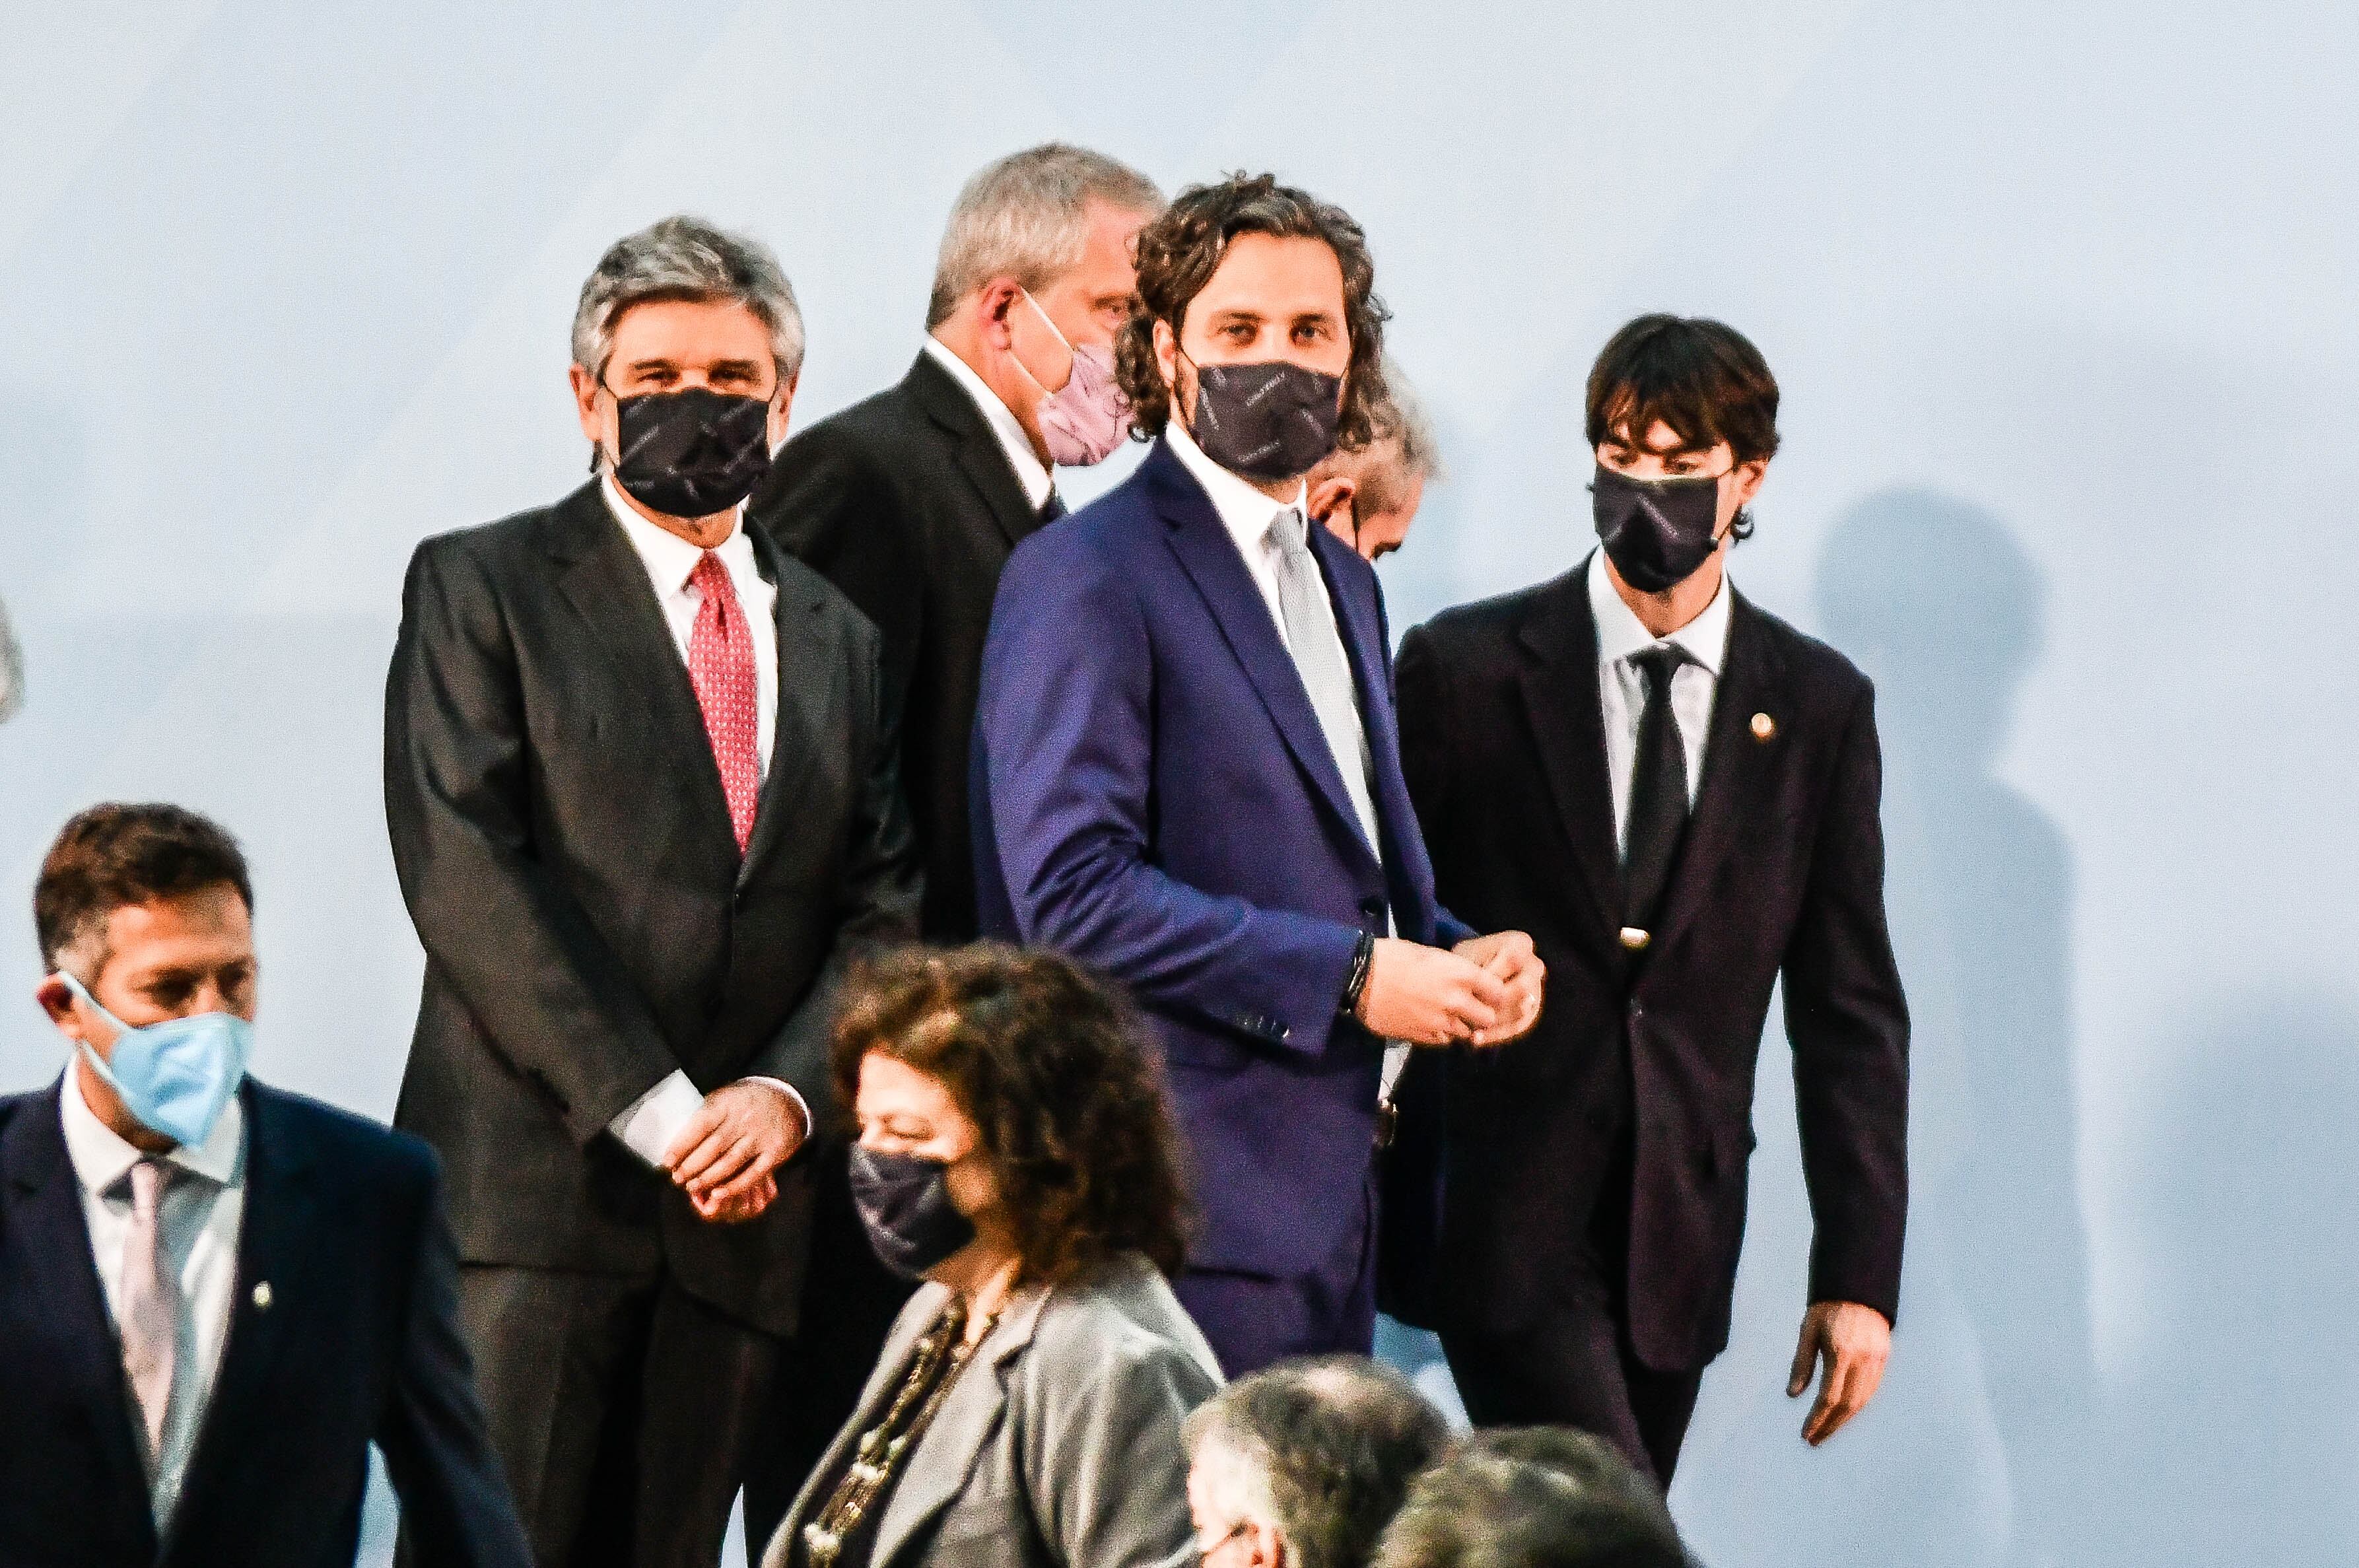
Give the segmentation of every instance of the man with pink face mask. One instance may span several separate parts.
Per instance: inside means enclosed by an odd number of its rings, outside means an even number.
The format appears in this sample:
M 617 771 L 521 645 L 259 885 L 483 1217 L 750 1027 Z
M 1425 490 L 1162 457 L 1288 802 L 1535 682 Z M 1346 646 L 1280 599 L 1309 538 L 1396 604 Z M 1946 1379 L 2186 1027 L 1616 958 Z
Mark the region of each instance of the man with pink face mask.
M 1004 157 L 975 174 L 960 192 L 942 239 L 920 353 L 900 383 L 806 429 L 785 445 L 749 506 L 749 517 L 842 591 L 882 631 L 888 688 L 905 696 L 902 770 L 927 880 L 920 928 L 928 940 L 959 944 L 978 934 L 967 801 L 968 754 L 982 649 L 1001 569 L 1016 543 L 1064 512 L 1053 470 L 1101 462 L 1127 436 L 1130 418 L 1112 376 L 1112 340 L 1135 306 L 1134 236 L 1165 205 L 1157 186 L 1130 168 L 1093 151 L 1053 142 Z
M 984 168 L 960 191 L 942 241 L 920 352 L 901 382 L 807 429 L 786 443 L 748 504 L 748 519 L 841 589 L 880 630 L 888 698 L 902 702 L 901 771 L 925 877 L 921 935 L 947 945 L 973 941 L 978 929 L 968 800 L 968 757 L 984 638 L 1001 571 L 1015 545 L 1062 513 L 1054 468 L 1098 463 L 1125 441 L 1130 418 L 1112 378 L 1112 341 L 1135 307 L 1134 236 L 1165 204 L 1150 180 L 1111 158 L 1053 143 L 1016 153 Z M 748 1540 L 766 1540 L 821 1454 L 810 1443 L 810 1409 L 851 1410 L 908 1288 L 882 1271 L 853 1220 L 841 1156 L 823 1171 L 796 1365 L 802 1371 L 776 1392 L 776 1419 L 745 1492 Z M 842 1387 L 821 1387 L 834 1367 Z

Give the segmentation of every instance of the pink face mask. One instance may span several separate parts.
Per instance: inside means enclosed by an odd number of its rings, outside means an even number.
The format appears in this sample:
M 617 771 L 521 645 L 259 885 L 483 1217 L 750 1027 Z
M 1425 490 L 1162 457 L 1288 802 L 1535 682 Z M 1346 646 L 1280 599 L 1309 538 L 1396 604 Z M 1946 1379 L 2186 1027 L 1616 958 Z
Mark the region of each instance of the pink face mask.
M 1095 345 L 1074 347 L 1067 343 L 1072 364 L 1067 385 L 1053 392 L 1044 389 L 1035 413 L 1052 462 L 1060 466 L 1088 466 L 1101 462 L 1119 447 L 1131 430 L 1131 412 L 1114 376 L 1112 350 Z M 1027 293 L 1027 301 L 1062 343 L 1067 341 Z

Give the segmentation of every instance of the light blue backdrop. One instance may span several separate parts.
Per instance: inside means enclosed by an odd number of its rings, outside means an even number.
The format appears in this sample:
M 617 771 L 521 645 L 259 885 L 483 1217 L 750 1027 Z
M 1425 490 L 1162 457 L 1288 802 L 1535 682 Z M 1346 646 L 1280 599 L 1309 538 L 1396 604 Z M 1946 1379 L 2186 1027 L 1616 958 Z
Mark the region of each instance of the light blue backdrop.
M 1826 1451 L 1806 1451 L 1782 1388 L 1809 1237 L 1785 1074 L 1767 1070 L 1734 1344 L 1709 1377 L 1673 1504 L 1707 1561 L 1734 1564 L 2321 1563 L 2358 1556 L 2359 985 L 2352 961 L 2359 670 L 2345 627 L 2359 573 L 2352 431 L 2359 426 L 2359 13 L 2331 0 L 2199 5 L 2025 0 L 1473 5 L 1209 0 L 1190 6 L 1048 4 L 316 6 L 235 0 L 14 5 L 0 67 L 0 589 L 27 649 L 28 706 L 0 732 L 0 942 L 23 995 L 36 970 L 23 890 L 63 816 L 101 797 L 178 798 L 234 825 L 256 859 L 267 977 L 261 1073 L 382 1115 L 397 1086 L 420 961 L 390 875 L 378 800 L 379 695 L 403 562 L 419 537 L 548 500 L 578 482 L 583 456 L 561 380 L 572 297 L 604 242 L 680 207 L 753 229 L 782 253 L 811 325 L 803 422 L 895 378 L 914 350 L 938 226 L 961 178 L 988 157 L 1055 135 L 1104 147 L 1172 186 L 1234 167 L 1269 168 L 1346 203 L 1371 232 L 1402 355 L 1440 416 L 1451 476 L 1386 577 L 1396 625 L 1563 570 L 1587 544 L 1578 387 L 1594 348 L 1627 315 L 1656 308 L 1724 316 L 1758 342 L 1786 387 L 1785 447 L 1734 573 L 1749 594 L 1857 656 L 1882 685 L 1893 917 L 1918 1020 L 1913 1217 L 1903 1321 L 1883 1399 Z M 60 1045 L 23 1000 L 0 1016 L 0 1083 L 31 1086 L 57 1070 Z

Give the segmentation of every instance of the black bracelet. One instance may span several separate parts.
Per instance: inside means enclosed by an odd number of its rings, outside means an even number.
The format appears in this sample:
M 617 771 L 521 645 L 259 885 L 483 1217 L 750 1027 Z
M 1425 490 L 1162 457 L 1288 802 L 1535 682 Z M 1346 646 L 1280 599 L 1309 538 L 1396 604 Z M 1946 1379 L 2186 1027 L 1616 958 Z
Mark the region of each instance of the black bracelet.
M 1346 984 L 1338 1010 L 1346 1017 L 1354 1014 L 1369 978 L 1375 953 L 1375 939 L 1373 933 L 1364 929 L 1359 934 Z

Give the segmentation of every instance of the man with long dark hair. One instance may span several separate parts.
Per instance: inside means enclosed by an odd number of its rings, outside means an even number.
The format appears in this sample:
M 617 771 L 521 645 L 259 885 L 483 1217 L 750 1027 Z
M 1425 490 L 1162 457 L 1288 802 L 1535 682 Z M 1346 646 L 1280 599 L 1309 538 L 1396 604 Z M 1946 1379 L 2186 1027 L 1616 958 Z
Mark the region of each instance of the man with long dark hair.
M 1374 1309 L 1375 1171 L 1386 1041 L 1491 1044 L 1524 1032 L 1538 1011 L 1540 973 L 1521 934 L 1478 937 L 1440 911 L 1397 760 L 1381 600 L 1369 565 L 1306 515 L 1304 476 L 1338 446 L 1367 443 L 1382 384 L 1382 309 L 1364 234 L 1344 212 L 1272 179 L 1239 177 L 1187 191 L 1139 234 L 1139 312 L 1116 340 L 1116 370 L 1141 433 L 1159 439 L 1135 476 L 1099 502 L 1018 546 L 1002 578 L 984 657 L 973 773 L 979 896 L 986 933 L 1064 949 L 1127 985 L 1157 1024 L 1193 1169 L 1201 1224 L 1178 1290 L 1234 1376 L 1292 1355 L 1370 1348 Z

